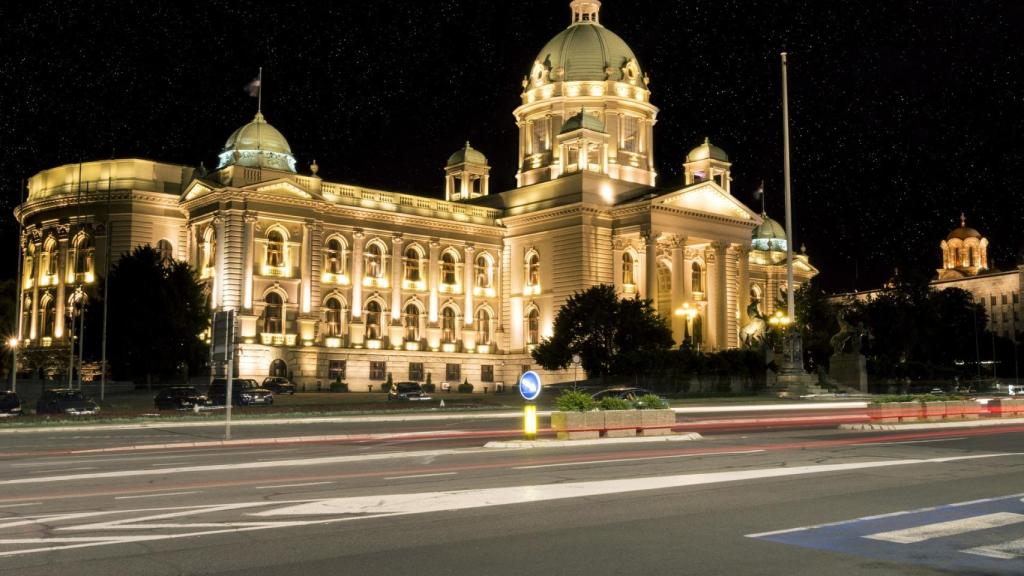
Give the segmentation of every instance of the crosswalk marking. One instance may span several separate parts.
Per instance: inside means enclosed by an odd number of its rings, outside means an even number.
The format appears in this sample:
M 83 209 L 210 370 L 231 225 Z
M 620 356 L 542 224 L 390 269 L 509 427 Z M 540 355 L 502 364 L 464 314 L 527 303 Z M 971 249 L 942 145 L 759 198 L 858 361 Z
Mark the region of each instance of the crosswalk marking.
M 956 520 L 929 524 L 898 530 L 865 535 L 864 538 L 904 544 L 921 542 L 930 539 L 956 535 L 969 532 L 1010 525 L 1024 522 L 1024 514 L 1004 512 L 1000 512 Z
M 1004 559 L 1008 560 L 1016 558 L 1024 558 L 1024 538 L 1015 540 L 994 545 L 984 546 L 963 550 L 961 552 L 998 559 Z

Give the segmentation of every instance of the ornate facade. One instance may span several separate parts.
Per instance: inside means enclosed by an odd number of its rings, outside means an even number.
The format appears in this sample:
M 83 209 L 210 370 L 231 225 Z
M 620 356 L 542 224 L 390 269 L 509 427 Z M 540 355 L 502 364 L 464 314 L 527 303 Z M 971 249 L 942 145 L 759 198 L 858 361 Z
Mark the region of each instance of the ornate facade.
M 52 168 L 30 178 L 28 200 L 15 211 L 24 228 L 21 339 L 29 346 L 57 346 L 68 337 L 64 328 L 70 294 L 104 274 L 110 254 L 121 254 L 142 243 L 155 246 L 170 258 L 189 260 L 207 286 L 211 310 L 237 311 L 238 375 L 288 374 L 306 388 L 342 378 L 356 391 L 379 384 L 390 372 L 396 380 L 472 381 L 478 388 L 513 382 L 532 361 L 528 352 L 549 334 L 558 308 L 575 292 L 600 283 L 613 284 L 622 296 L 648 298 L 671 323 L 677 342 L 687 339 L 709 351 L 738 346 L 754 295 L 769 315 L 785 289 L 785 233 L 777 223 L 752 211 L 731 195 L 729 156 L 706 140 L 684 158 L 685 185 L 674 189 L 655 189 L 652 130 L 658 110 L 650 103 L 649 79 L 626 44 L 600 23 L 598 0 L 573 0 L 570 26 L 542 48 L 523 83 L 522 103 L 514 112 L 520 135 L 517 189 L 491 194 L 487 158 L 468 144 L 450 156 L 444 171 L 444 200 L 323 181 L 314 161 L 302 175 L 286 138 L 260 114 L 229 137 L 214 171 L 137 159 L 98 161 Z M 794 262 L 797 283 L 817 273 L 802 254 Z

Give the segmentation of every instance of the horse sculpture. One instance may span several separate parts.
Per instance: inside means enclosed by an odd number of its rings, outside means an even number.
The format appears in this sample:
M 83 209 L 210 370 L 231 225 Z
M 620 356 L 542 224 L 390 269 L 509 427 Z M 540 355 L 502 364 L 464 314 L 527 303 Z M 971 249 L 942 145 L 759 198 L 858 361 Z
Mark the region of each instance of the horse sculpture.
M 757 348 L 763 345 L 766 336 L 767 320 L 758 307 L 759 301 L 755 299 L 750 304 L 747 309 L 747 316 L 751 319 L 748 323 L 742 327 L 739 334 L 742 347 L 747 348 Z
M 830 343 L 835 354 L 845 353 L 860 354 L 861 341 L 864 331 L 861 325 L 855 326 L 851 325 L 846 319 L 844 314 L 840 313 L 837 317 L 840 329 L 839 332 L 831 337 Z

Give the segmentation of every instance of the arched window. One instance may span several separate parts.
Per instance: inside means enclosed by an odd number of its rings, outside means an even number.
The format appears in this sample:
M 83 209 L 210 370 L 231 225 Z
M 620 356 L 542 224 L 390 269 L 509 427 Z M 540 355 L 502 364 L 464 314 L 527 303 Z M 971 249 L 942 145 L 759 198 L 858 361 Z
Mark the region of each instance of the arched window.
M 76 237 L 74 244 L 74 272 L 77 276 L 92 273 L 94 268 L 93 264 L 94 254 L 94 250 L 92 240 L 89 236 L 83 234 Z
M 699 262 L 693 262 L 691 269 L 691 289 L 695 292 L 703 292 L 703 270 Z
M 330 274 L 337 275 L 346 273 L 344 260 L 345 255 L 342 243 L 336 238 L 330 238 L 327 242 L 325 248 L 325 271 Z
M 203 268 L 215 268 L 216 262 L 217 239 L 215 230 L 211 227 L 207 231 L 205 235 L 203 247 Z
M 56 318 L 55 307 L 55 301 L 51 298 L 44 298 L 40 312 L 40 325 L 42 329 L 42 337 L 55 338 L 55 322 Z
M 382 310 L 380 304 L 375 301 L 370 301 L 366 306 L 365 312 L 366 332 L 366 338 L 372 340 L 377 340 L 381 338 L 382 331 L 381 324 Z
M 540 278 L 539 257 L 535 252 L 529 255 L 526 262 L 526 282 L 527 286 L 538 286 Z
M 482 289 L 491 288 L 493 277 L 493 266 L 490 259 L 485 255 L 481 254 L 476 258 L 475 265 L 475 286 Z
M 342 306 L 341 302 L 336 298 L 329 298 L 326 302 L 324 310 L 324 336 L 331 337 L 340 336 L 341 332 Z
M 384 275 L 383 268 L 384 253 L 379 243 L 372 243 L 367 248 L 364 256 L 367 276 L 371 278 L 380 278 Z
M 973 246 L 968 248 L 968 255 L 967 266 L 969 267 L 975 265 L 975 251 Z
M 21 324 L 20 337 L 23 339 L 29 338 L 31 331 L 32 309 L 32 298 L 29 297 L 24 298 L 21 314 Z
M 172 244 L 167 239 L 162 239 L 158 241 L 156 249 L 160 257 L 161 264 L 168 265 L 174 261 L 174 252 Z
M 539 311 L 535 308 L 530 310 L 527 317 L 527 344 L 531 345 L 535 345 L 539 343 Z
M 35 244 L 29 243 L 25 256 L 24 269 L 24 278 L 31 279 L 35 278 L 36 271 L 35 267 L 36 263 L 35 252 Z
M 283 333 L 283 302 L 281 296 L 274 291 L 266 295 L 265 300 L 263 330 L 264 333 Z
M 280 231 L 275 229 L 270 231 L 267 236 L 266 266 L 270 267 L 281 267 L 284 262 L 284 238 Z
M 456 285 L 456 260 L 454 255 L 450 252 L 446 252 L 442 255 L 441 262 L 442 284 L 452 285 Z
M 44 248 L 43 260 L 45 264 L 45 273 L 49 276 L 56 276 L 58 273 L 58 254 L 56 248 L 56 243 L 51 237 L 47 242 Z
M 634 285 L 635 283 L 634 275 L 635 263 L 632 253 L 628 252 L 624 252 L 622 256 L 622 282 L 626 285 Z
M 478 343 L 483 344 L 489 344 L 490 340 L 490 331 L 491 317 L 489 312 L 485 309 L 481 309 L 477 311 L 476 320 L 476 329 L 478 333 Z
M 412 282 L 419 282 L 421 279 L 420 264 L 420 253 L 414 248 L 410 247 L 405 251 L 404 258 L 404 280 Z
M 455 332 L 456 324 L 456 315 L 454 310 L 450 307 L 445 307 L 442 312 L 442 335 L 441 337 L 442 341 L 450 343 L 455 341 L 456 336 Z
M 416 305 L 410 304 L 405 307 L 403 318 L 403 322 L 405 330 L 405 340 L 415 342 L 419 340 L 419 320 L 420 312 Z

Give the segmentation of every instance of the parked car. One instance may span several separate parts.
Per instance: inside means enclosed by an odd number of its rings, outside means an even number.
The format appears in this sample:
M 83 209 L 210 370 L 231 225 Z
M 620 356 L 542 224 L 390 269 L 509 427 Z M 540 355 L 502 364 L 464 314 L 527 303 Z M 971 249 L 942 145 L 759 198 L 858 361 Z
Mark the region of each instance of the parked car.
M 610 397 L 617 398 L 633 402 L 646 395 L 653 394 L 658 395 L 647 389 L 636 387 L 615 387 L 599 391 L 593 394 L 592 398 L 599 403 L 603 398 Z M 667 398 L 657 395 L 667 404 L 668 404 Z
M 423 401 L 432 399 L 423 390 L 420 384 L 416 382 L 398 382 L 393 384 L 389 390 L 387 398 L 388 401 Z
M 276 394 L 286 394 L 293 395 L 297 387 L 286 378 L 278 376 L 272 376 L 264 379 L 262 383 L 262 387 L 271 391 Z
M 234 379 L 232 383 L 232 406 L 267 405 L 273 404 L 273 393 L 269 390 L 261 387 L 254 379 Z M 210 386 L 207 395 L 211 404 L 217 406 L 225 406 L 227 379 L 215 379 Z
M 192 409 L 196 406 L 205 406 L 208 402 L 208 398 L 204 395 L 200 393 L 198 389 L 193 386 L 174 386 L 163 389 L 154 399 L 155 407 L 159 410 L 188 410 Z
M 0 418 L 4 417 L 17 416 L 23 414 L 22 404 L 19 396 L 14 391 L 6 391 L 4 392 L 0 392 Z
M 58 414 L 87 415 L 99 413 L 100 409 L 98 405 L 85 397 L 81 391 L 68 388 L 57 388 L 44 391 L 36 404 L 36 414 Z

